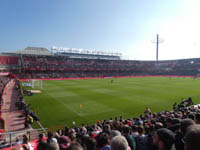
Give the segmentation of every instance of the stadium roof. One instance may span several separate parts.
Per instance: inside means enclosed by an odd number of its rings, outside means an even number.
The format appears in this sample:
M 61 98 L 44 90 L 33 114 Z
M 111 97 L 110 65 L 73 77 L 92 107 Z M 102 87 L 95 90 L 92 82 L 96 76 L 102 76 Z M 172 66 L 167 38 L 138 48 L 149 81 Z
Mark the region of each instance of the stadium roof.
M 47 48 L 37 47 L 27 47 L 23 50 L 21 50 L 12 52 L 10 53 L 18 54 L 22 54 L 37 55 L 51 55 L 51 53 Z

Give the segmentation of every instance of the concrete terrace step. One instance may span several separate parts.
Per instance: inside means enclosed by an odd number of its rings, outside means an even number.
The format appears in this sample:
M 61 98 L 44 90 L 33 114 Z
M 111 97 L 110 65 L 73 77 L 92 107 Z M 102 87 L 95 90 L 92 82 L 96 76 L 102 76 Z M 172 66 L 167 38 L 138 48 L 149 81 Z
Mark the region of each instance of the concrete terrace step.
M 6 88 L 3 100 L 5 100 L 4 101 L 1 106 L 2 119 L 3 118 L 5 122 L 5 132 L 7 132 L 23 130 L 24 128 L 25 117 L 19 117 L 23 112 L 22 110 L 18 110 L 15 105 L 15 104 L 18 99 L 18 92 L 15 87 L 16 86 L 16 82 L 15 80 L 11 80 L 7 85 Z

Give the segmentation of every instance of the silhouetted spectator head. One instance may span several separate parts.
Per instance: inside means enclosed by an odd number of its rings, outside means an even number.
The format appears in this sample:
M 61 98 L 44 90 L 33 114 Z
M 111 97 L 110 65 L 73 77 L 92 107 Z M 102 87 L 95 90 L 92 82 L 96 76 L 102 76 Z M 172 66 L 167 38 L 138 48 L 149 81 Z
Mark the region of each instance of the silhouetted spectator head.
M 173 125 L 167 128 L 170 130 L 174 132 L 179 131 L 180 127 L 180 123 L 176 123 L 178 124 Z
M 37 150 L 45 150 L 47 148 L 48 144 L 46 142 L 42 141 L 41 141 L 38 143 Z
M 39 139 L 41 139 L 45 137 L 44 133 L 40 133 L 39 135 Z
M 160 122 L 156 122 L 155 125 L 155 130 L 162 128 L 163 128 L 163 124 Z
M 131 130 L 131 129 L 128 125 L 124 125 L 122 129 L 122 133 L 126 135 L 130 134 Z
M 41 133 L 39 134 L 38 145 L 37 149 L 39 150 L 43 150 L 46 149 L 47 145 L 45 138 L 44 140 L 45 134 L 44 133 Z
M 82 140 L 82 144 L 84 148 L 84 150 L 96 150 L 96 148 L 97 144 L 95 139 L 88 136 L 83 136 Z
M 166 119 L 166 126 L 167 128 L 173 125 L 174 124 L 173 120 L 174 121 L 173 119 L 175 119 L 170 117 Z
M 172 124 L 172 125 L 179 124 L 180 124 L 180 121 L 182 121 L 178 118 L 172 118 L 172 122 L 171 120 Z
M 117 119 L 119 118 L 115 117 L 115 121 L 119 120 Z
M 196 123 L 199 124 L 200 124 L 200 113 L 197 113 L 196 116 Z
M 109 144 L 109 135 L 106 133 L 104 132 L 100 134 L 99 137 L 99 142 L 98 140 L 100 148 L 108 144 Z
M 137 132 L 137 128 L 139 128 L 135 125 L 134 125 L 130 128 L 132 128 L 132 132 Z
M 103 129 L 103 131 L 109 134 L 110 130 L 110 125 L 108 124 L 104 124 Z
M 121 115 L 119 120 L 122 121 L 123 121 L 123 117 Z
M 192 125 L 190 126 L 189 126 L 185 136 L 183 140 L 185 144 L 185 150 L 199 150 L 200 148 L 200 125 Z
M 196 118 L 194 113 L 189 113 L 188 116 L 188 118 L 193 120 L 196 121 Z
M 137 129 L 139 134 L 142 135 L 144 132 L 144 127 L 141 125 L 139 125 Z
M 23 135 L 23 143 L 26 144 L 30 141 L 28 135 Z
M 186 132 L 188 127 L 191 125 L 194 125 L 196 123 L 191 119 L 183 119 L 180 124 L 180 128 L 184 136 Z
M 145 125 L 144 130 L 147 135 L 151 134 L 150 127 L 147 125 Z
M 52 132 L 48 132 L 47 136 L 48 138 L 52 138 L 53 136 Z
M 118 136 L 122 134 L 117 130 L 111 130 L 110 133 L 110 139 L 115 138 L 113 137 Z
M 111 141 L 111 150 L 128 150 L 128 143 L 125 137 L 123 136 L 115 136 Z
M 158 148 L 158 150 L 171 150 L 173 143 L 174 145 L 175 140 L 175 136 L 173 132 L 168 129 L 164 128 L 160 128 L 162 129 L 158 129 L 154 134 L 153 139 L 153 144 L 157 146 Z

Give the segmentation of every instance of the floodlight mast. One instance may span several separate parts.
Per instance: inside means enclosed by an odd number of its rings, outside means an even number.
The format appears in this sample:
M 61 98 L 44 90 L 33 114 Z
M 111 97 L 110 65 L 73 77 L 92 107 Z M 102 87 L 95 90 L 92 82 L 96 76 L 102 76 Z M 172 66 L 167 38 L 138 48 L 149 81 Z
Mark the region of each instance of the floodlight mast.
M 151 41 L 154 43 L 156 43 L 156 61 L 158 61 L 159 53 L 159 44 L 163 42 L 165 40 L 159 39 L 159 34 L 157 34 L 156 39 L 156 41 Z
M 157 37 L 156 48 L 156 61 L 158 61 L 158 53 L 159 41 L 159 35 L 157 33 Z

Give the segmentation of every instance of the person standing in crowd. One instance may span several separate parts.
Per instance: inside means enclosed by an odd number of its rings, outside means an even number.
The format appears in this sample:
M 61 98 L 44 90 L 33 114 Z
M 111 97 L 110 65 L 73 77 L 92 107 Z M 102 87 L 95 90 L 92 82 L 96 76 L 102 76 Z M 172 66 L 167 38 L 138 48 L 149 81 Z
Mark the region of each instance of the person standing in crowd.
M 185 145 L 185 150 L 199 150 L 200 148 L 200 125 L 191 125 L 188 129 L 184 138 L 183 141 Z
M 131 134 L 131 129 L 128 125 L 124 125 L 122 129 L 122 133 L 126 139 L 128 143 L 129 147 L 130 145 L 131 150 L 135 150 L 136 148 L 136 144 L 134 136 Z
M 180 124 L 180 128 L 181 132 L 177 132 L 175 138 L 176 138 L 175 147 L 176 145 L 176 150 L 184 150 L 184 147 L 183 138 L 185 135 L 189 126 L 193 125 L 196 123 L 191 119 L 187 119 L 189 118 L 181 120 Z
M 46 149 L 47 145 L 46 140 L 44 138 L 45 134 L 44 136 L 44 133 L 40 133 L 39 136 L 39 138 L 37 142 L 38 143 L 37 150 L 41 150 Z
M 138 136 L 135 137 L 136 143 L 136 150 L 147 150 L 148 145 L 147 147 L 146 143 L 147 145 L 147 139 L 148 141 L 147 135 L 144 134 L 144 129 L 143 125 L 139 125 L 141 126 L 138 126 L 138 134 L 139 132 Z
M 173 105 L 173 110 L 175 111 L 177 109 L 177 105 L 176 101 Z
M 159 129 L 154 133 L 153 138 L 153 144 L 157 146 L 158 150 L 176 150 L 174 145 L 175 139 L 174 133 L 170 130 L 166 128 L 162 128 L 160 129 Z
M 82 139 L 82 145 L 84 149 L 85 150 L 96 150 L 96 148 L 97 144 L 95 139 L 91 137 L 87 136 L 83 136 Z
M 148 114 L 151 113 L 151 109 L 147 106 L 145 110 L 144 114 Z
M 100 133 L 98 141 L 99 145 L 99 150 L 110 150 L 111 148 L 109 143 L 110 143 L 109 139 L 109 135 L 107 133 L 103 132 L 101 133 Z

